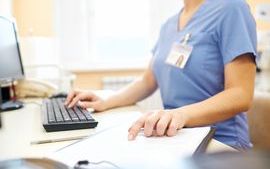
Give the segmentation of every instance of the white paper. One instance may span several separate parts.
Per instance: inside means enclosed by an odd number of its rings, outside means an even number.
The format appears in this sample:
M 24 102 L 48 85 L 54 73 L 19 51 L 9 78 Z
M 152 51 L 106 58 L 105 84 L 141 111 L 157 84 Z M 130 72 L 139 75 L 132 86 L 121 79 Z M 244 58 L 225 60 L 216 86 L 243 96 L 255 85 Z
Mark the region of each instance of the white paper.
M 123 124 L 92 136 L 82 141 L 49 155 L 49 158 L 60 161 L 70 166 L 74 166 L 79 160 L 87 160 L 92 162 L 109 161 L 122 168 L 146 168 L 167 168 L 171 169 L 178 168 L 182 158 L 192 155 L 201 142 L 210 131 L 210 127 L 205 127 L 185 129 L 180 130 L 176 136 L 172 137 L 145 137 L 141 132 L 134 141 L 128 141 L 128 132 L 129 124 Z M 92 168 L 100 168 L 96 166 L 92 166 Z

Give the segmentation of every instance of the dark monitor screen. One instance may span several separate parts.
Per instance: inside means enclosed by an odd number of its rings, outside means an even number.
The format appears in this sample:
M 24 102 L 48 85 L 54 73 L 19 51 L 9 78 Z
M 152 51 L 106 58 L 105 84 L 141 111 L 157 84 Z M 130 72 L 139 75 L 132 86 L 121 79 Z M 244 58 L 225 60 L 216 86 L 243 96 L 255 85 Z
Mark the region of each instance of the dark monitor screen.
M 16 31 L 15 23 L 12 21 L 4 17 L 0 16 L 0 83 L 3 81 L 9 81 L 18 79 L 23 78 L 24 74 L 21 58 L 20 53 L 18 41 Z

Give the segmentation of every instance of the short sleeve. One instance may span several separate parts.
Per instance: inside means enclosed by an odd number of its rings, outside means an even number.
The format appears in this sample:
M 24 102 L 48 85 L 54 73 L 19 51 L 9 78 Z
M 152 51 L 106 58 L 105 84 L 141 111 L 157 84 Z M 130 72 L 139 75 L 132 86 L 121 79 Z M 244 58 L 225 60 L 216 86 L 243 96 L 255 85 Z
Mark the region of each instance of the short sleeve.
M 154 55 L 155 57 L 155 54 L 158 49 L 159 44 L 161 40 L 162 35 L 163 25 L 160 30 L 159 35 L 156 42 L 153 47 L 151 51 L 153 57 Z
M 155 56 L 155 54 L 157 51 L 159 47 L 161 42 L 162 42 L 162 37 L 165 35 L 163 35 L 165 31 L 166 27 L 167 23 L 168 25 L 169 20 L 169 18 L 166 22 L 161 25 L 158 37 L 157 36 L 157 40 L 153 47 L 151 51 L 152 55 Z
M 152 67 L 155 59 L 156 57 L 156 52 L 157 52 L 160 41 L 160 34 L 156 42 L 151 51 L 152 54 L 150 62 L 150 67 Z
M 160 40 L 157 40 L 151 51 L 153 57 L 155 55 L 159 41 Z
M 255 60 L 257 61 L 257 41 L 256 24 L 249 7 L 244 1 L 237 0 L 233 3 L 226 6 L 224 10 L 220 25 L 219 32 L 218 31 L 219 39 L 219 46 L 221 54 L 223 58 L 223 63 L 225 65 L 241 55 L 248 53 L 252 54 Z
M 152 67 L 154 63 L 157 56 L 157 53 L 159 49 L 160 44 L 162 40 L 160 39 L 162 39 L 163 31 L 165 28 L 164 29 L 165 25 L 166 24 L 163 24 L 160 29 L 160 30 L 157 40 L 154 45 L 151 51 L 152 55 L 150 62 L 150 66 Z

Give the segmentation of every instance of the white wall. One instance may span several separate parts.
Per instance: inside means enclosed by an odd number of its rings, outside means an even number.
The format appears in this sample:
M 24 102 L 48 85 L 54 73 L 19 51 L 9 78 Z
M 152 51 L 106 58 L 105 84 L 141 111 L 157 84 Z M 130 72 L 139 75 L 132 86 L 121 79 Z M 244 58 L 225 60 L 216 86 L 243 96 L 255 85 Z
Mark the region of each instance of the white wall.
M 87 13 L 90 7 L 92 3 L 92 0 L 54 0 L 55 9 L 55 13 L 54 17 L 56 36 L 59 42 L 59 51 L 60 59 L 65 61 L 65 63 L 69 63 L 74 64 L 74 60 L 78 62 L 87 60 L 90 54 L 92 56 L 89 52 L 89 45 L 91 38 L 90 33 L 93 31 L 90 31 L 91 27 L 92 16 L 91 13 Z M 78 61 L 78 57 L 80 58 Z
M 151 16 L 152 20 L 151 25 L 152 26 L 151 39 L 155 41 L 152 42 L 152 44 L 154 44 L 157 37 L 158 37 L 161 26 L 168 18 L 176 14 L 180 11 L 183 6 L 183 0 L 168 0 L 170 1 L 162 0 L 150 0 L 151 4 Z
M 95 49 L 93 45 L 95 37 L 102 30 L 97 31 L 94 24 L 96 20 L 95 19 L 95 0 L 54 0 L 55 8 L 54 20 L 55 24 L 56 36 L 59 41 L 59 52 L 61 60 L 65 60 L 65 65 L 68 65 L 68 67 L 79 67 L 81 68 L 85 66 L 94 68 L 99 66 L 96 65 L 104 65 L 111 67 L 114 65 L 120 66 L 124 66 L 125 64 L 120 63 L 120 65 L 117 64 L 122 57 L 119 57 L 115 63 L 111 61 L 109 57 L 105 58 L 99 60 L 98 56 L 99 55 L 95 53 Z M 156 42 L 159 33 L 160 27 L 165 20 L 169 17 L 179 12 L 183 4 L 182 0 L 171 0 L 167 1 L 161 0 L 144 0 L 149 4 L 150 12 L 150 16 L 145 16 L 151 19 L 149 27 L 149 33 L 145 36 L 149 36 L 147 43 L 149 43 L 149 52 Z M 138 65 L 143 65 L 139 57 L 136 57 L 139 61 Z M 142 13 L 143 9 L 138 8 L 138 14 L 142 9 Z M 133 63 L 132 66 L 137 65 L 137 63 Z M 115 16 L 111 14 L 109 18 Z M 104 34 L 107 33 L 105 29 Z M 143 54 L 139 56 L 144 57 Z M 111 62 L 108 64 L 104 62 Z M 129 31 L 134 29 L 129 29 Z M 91 66 L 88 64 L 93 64 Z M 116 1 L 119 3 L 120 1 Z M 113 26 L 109 27 L 112 28 Z
M 151 6 L 151 18 L 154 18 L 154 24 L 158 24 L 155 26 L 159 26 L 166 21 L 166 18 L 167 20 L 169 16 L 170 17 L 174 15 L 180 11 L 183 5 L 183 1 L 181 0 L 171 0 L 167 1 L 161 0 L 150 0 Z
M 11 16 L 12 14 L 12 0 L 0 0 L 0 15 Z

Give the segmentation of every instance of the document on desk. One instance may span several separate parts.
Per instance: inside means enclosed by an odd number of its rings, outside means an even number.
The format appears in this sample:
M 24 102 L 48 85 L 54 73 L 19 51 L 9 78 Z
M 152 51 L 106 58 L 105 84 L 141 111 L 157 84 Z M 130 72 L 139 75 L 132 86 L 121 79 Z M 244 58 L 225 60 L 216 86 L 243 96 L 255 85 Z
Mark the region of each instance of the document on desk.
M 74 166 L 79 160 L 86 160 L 93 162 L 108 161 L 122 168 L 140 169 L 153 168 L 167 168 L 171 169 L 178 168 L 182 158 L 192 155 L 197 148 L 210 131 L 210 127 L 190 128 L 181 129 L 175 137 L 145 137 L 141 132 L 134 141 L 128 141 L 128 129 L 131 124 L 122 124 L 99 133 L 56 152 L 48 156 L 49 158 L 60 161 L 70 166 Z

